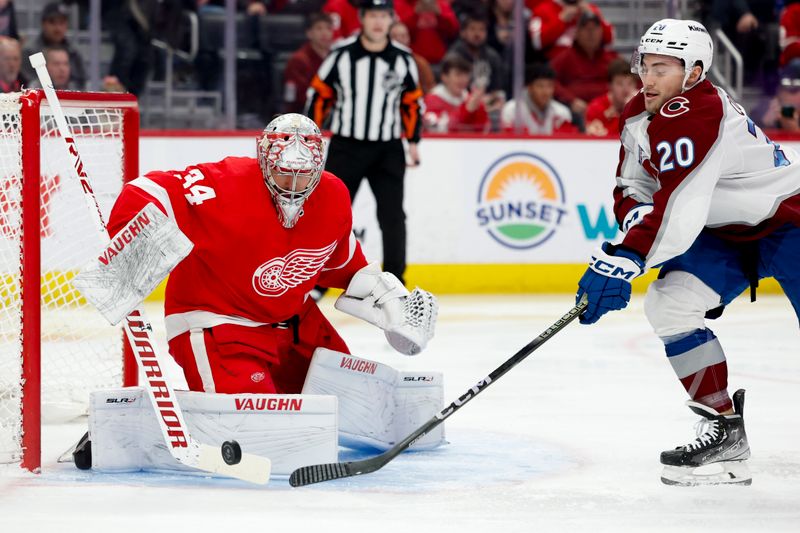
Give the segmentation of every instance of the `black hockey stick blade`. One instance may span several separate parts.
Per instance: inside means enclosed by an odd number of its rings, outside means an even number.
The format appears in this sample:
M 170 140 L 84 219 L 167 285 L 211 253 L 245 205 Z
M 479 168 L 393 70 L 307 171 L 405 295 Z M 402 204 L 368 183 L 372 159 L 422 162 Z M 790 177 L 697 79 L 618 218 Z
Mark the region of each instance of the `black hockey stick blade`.
M 290 485 L 296 487 L 358 475 L 368 472 L 362 469 L 357 469 L 358 463 L 369 463 L 378 458 L 372 458 L 367 460 L 341 463 L 318 464 L 299 468 L 292 472 L 290 479 Z M 369 472 L 379 469 L 381 465 L 369 470 Z
M 438 413 L 396 445 L 383 453 L 373 457 L 357 461 L 312 465 L 301 467 L 293 471 L 289 479 L 291 487 L 297 487 L 370 473 L 381 468 L 428 433 L 456 411 L 533 352 L 581 314 L 588 305 L 585 294 L 580 302 L 536 338 L 497 368 L 447 407 Z

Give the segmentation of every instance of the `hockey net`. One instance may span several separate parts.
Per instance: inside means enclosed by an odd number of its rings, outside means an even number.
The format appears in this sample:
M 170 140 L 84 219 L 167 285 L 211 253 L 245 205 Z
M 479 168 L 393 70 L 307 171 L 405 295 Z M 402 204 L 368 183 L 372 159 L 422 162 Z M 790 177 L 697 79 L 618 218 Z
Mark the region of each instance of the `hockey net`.
M 91 220 L 82 193 L 67 156 L 66 148 L 41 90 L 0 95 L 0 276 L 0 462 L 20 462 L 26 469 L 39 469 L 41 421 L 65 421 L 86 413 L 89 391 L 136 381 L 135 365 L 129 365 L 123 380 L 123 336 L 120 328 L 111 326 L 72 288 L 71 277 L 101 249 L 102 239 Z M 134 96 L 67 92 L 58 95 L 99 203 L 106 217 L 124 182 L 135 177 L 138 165 L 138 110 Z

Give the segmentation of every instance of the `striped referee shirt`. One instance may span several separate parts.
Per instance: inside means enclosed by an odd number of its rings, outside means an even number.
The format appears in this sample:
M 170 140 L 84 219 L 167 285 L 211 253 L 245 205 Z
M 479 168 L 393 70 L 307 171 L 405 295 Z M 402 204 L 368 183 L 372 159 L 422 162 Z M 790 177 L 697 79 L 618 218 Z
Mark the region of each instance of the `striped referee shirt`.
M 312 80 L 307 95 L 307 114 L 321 127 L 330 118 L 329 128 L 334 135 L 367 141 L 389 141 L 405 137 L 411 142 L 418 142 L 420 138 L 422 103 L 422 94 L 416 65 L 409 50 L 391 41 L 381 52 L 370 52 L 365 49 L 357 35 L 343 41 L 333 48 Z

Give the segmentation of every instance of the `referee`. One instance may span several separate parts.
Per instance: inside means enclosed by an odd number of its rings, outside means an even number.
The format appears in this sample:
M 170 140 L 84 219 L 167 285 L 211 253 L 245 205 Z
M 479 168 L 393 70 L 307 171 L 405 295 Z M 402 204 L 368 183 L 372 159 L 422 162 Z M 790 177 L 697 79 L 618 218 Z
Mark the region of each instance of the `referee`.
M 326 169 L 342 179 L 354 199 L 362 179 L 367 179 L 377 202 L 377 217 L 383 239 L 383 269 L 397 276 L 403 283 L 406 264 L 406 238 L 405 215 L 403 208 L 405 159 L 402 137 L 408 140 L 410 157 L 415 165 L 419 162 L 417 144 L 420 138 L 422 96 L 416 65 L 410 51 L 391 42 L 388 36 L 393 19 L 393 0 L 360 0 L 361 33 L 340 42 L 332 49 L 311 82 L 307 97 L 308 115 L 322 128 L 326 121 L 333 135 L 329 149 Z

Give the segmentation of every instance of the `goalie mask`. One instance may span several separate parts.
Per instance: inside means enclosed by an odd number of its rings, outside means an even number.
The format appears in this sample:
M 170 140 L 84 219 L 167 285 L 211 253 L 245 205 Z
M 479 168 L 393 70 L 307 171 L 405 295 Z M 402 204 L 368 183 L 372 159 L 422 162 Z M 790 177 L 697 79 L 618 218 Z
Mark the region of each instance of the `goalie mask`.
M 300 114 L 291 113 L 279 116 L 269 123 L 257 140 L 258 161 L 266 184 L 276 206 L 281 224 L 286 228 L 292 228 L 303 213 L 303 204 L 319 183 L 324 163 L 324 143 L 319 129 L 312 120 Z
M 686 87 L 686 83 L 694 66 L 700 62 L 702 71 L 697 83 L 704 80 L 711 67 L 713 58 L 713 42 L 705 27 L 698 22 L 690 20 L 662 19 L 653 24 L 640 39 L 640 43 L 632 58 L 632 72 L 641 75 L 642 57 L 646 54 L 654 54 L 674 57 L 682 60 L 685 72 L 682 87 L 684 91 L 692 87 Z

